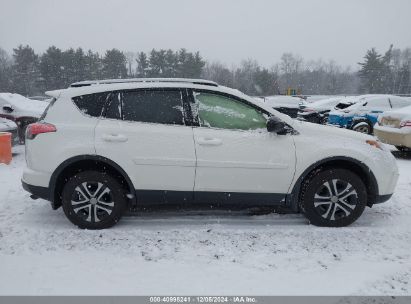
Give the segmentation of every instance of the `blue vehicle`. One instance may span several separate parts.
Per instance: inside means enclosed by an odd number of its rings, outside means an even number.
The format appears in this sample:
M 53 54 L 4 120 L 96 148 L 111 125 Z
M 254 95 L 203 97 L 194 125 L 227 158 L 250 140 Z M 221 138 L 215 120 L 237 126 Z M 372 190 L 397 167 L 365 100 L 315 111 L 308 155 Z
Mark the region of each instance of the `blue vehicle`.
M 411 101 L 410 99 L 392 95 L 370 95 L 361 98 L 360 101 L 351 106 L 347 107 L 347 108 L 330 112 L 328 119 L 328 124 L 357 131 L 362 133 L 371 134 L 373 133 L 373 127 L 377 121 L 380 114 L 393 109 L 397 109 L 411 105 Z

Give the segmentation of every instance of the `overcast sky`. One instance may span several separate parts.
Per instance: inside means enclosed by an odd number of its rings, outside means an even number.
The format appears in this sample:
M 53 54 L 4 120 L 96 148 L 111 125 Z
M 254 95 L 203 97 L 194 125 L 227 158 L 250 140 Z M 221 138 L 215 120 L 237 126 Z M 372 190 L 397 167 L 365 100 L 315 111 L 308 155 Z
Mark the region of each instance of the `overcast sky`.
M 61 48 L 81 47 L 102 52 L 110 48 L 117 48 L 126 51 L 147 51 L 153 48 L 165 48 L 178 49 L 184 47 L 191 51 L 199 51 L 207 60 L 216 60 L 229 64 L 235 64 L 246 58 L 255 58 L 261 65 L 269 66 L 278 61 L 284 52 L 292 52 L 300 55 L 307 59 L 333 59 L 340 64 L 355 66 L 362 58 L 368 48 L 375 47 L 383 53 L 391 43 L 398 48 L 411 47 L 411 0 L 286 0 L 282 1 L 264 0 L 167 0 L 162 1 L 148 0 L 68 0 L 64 1 L 46 0 L 0 0 L 0 47 L 10 52 L 19 44 L 28 44 L 34 48 L 36 52 L 41 52 L 51 45 L 55 45 Z

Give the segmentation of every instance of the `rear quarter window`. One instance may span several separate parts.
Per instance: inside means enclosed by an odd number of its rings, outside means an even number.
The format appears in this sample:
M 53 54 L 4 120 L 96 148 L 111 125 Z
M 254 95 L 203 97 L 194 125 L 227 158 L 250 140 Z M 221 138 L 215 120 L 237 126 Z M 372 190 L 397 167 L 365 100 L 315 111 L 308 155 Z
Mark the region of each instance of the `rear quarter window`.
M 109 93 L 105 92 L 106 93 L 101 93 L 91 94 L 74 97 L 72 99 L 74 103 L 79 109 L 81 112 L 89 116 L 94 117 L 100 117 L 102 114 L 103 109 L 109 95 Z

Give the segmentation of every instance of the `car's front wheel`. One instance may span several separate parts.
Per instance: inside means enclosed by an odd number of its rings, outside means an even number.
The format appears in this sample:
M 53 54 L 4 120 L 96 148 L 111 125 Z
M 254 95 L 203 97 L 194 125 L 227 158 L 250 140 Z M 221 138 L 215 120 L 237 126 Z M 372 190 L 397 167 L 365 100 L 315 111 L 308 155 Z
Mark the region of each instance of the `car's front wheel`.
M 62 201 L 63 209 L 66 215 L 71 222 L 81 228 L 86 229 L 101 229 L 108 228 L 117 223 L 125 212 L 127 203 L 126 196 L 126 192 L 118 181 L 110 175 L 96 171 L 84 171 L 72 176 L 64 186 L 62 194 Z
M 361 121 L 353 125 L 352 130 L 354 130 L 354 131 L 366 134 L 372 134 L 373 130 L 372 125 L 369 123 L 365 121 Z
M 351 224 L 360 217 L 364 210 L 367 203 L 367 194 L 365 185 L 359 177 L 354 173 L 348 170 L 342 169 L 328 169 L 314 174 L 303 184 L 300 204 L 303 212 L 310 223 L 317 226 L 334 227 L 343 227 Z

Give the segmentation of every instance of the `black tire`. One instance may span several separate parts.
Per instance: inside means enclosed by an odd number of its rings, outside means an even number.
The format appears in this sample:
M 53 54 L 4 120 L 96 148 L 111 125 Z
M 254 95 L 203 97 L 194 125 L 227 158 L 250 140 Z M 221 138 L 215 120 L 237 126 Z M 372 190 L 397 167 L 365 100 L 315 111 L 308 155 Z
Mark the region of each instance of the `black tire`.
M 352 130 L 354 130 L 354 131 L 366 134 L 372 134 L 373 132 L 373 128 L 371 124 L 367 121 L 361 121 L 357 122 L 353 125 Z M 366 125 L 364 124 L 365 122 L 366 124 Z
M 126 192 L 120 183 L 110 175 L 96 171 L 84 171 L 71 177 L 64 186 L 62 194 L 62 204 L 64 212 L 68 219 L 74 224 L 83 229 L 103 229 L 111 227 L 117 223 L 125 212 L 127 204 Z
M 341 227 L 350 225 L 360 217 L 366 207 L 367 201 L 367 193 L 365 185 L 359 177 L 351 171 L 344 169 L 328 169 L 314 174 L 304 183 L 302 188 L 300 204 L 302 211 L 311 224 L 324 227 Z

